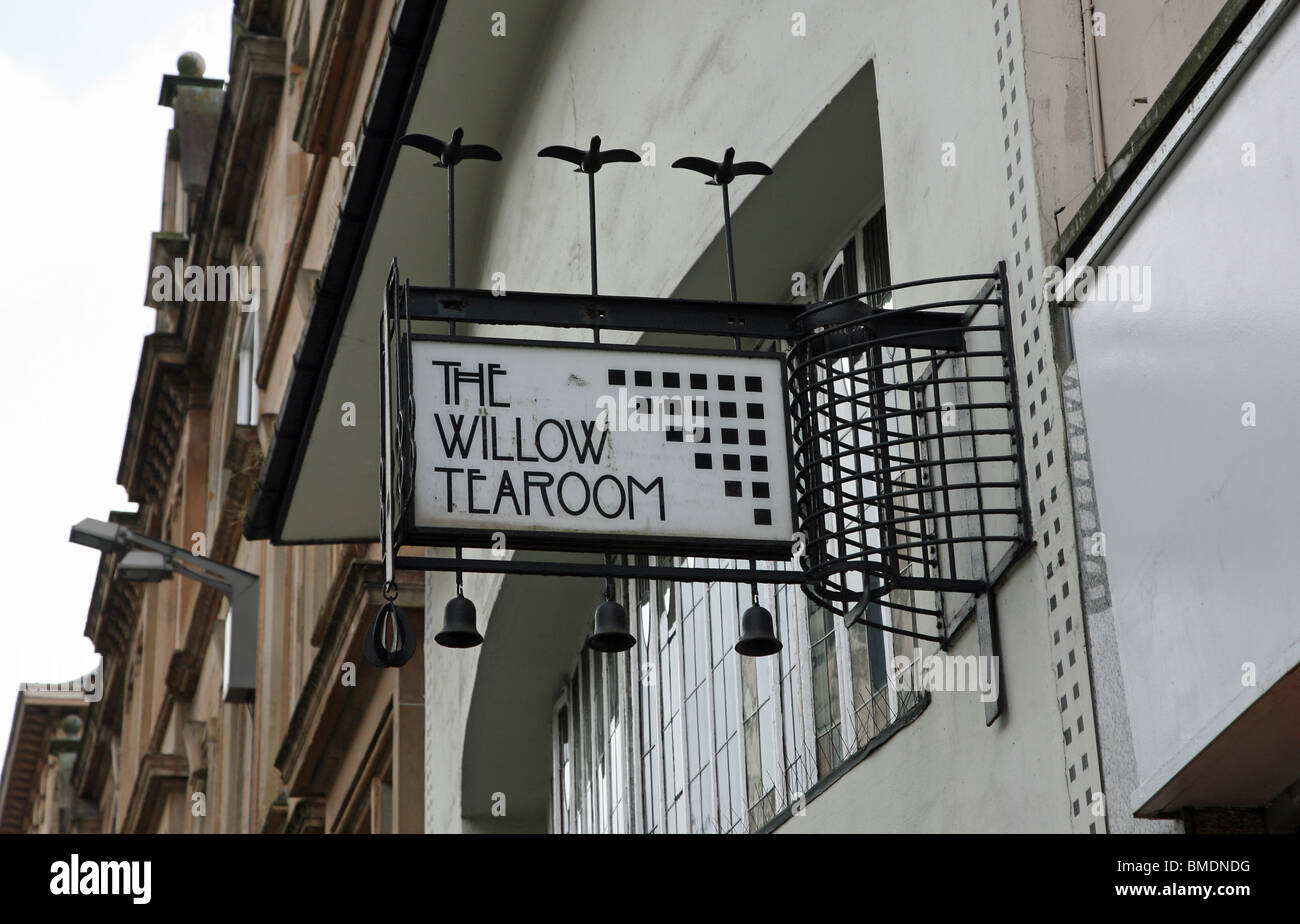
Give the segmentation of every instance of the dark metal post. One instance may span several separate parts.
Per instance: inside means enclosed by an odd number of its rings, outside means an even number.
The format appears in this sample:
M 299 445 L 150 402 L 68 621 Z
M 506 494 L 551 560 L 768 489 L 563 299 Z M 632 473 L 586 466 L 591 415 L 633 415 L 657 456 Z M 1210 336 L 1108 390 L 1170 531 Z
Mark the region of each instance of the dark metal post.
M 729 200 L 728 185 L 722 185 L 726 253 L 731 300 L 734 302 L 738 300 L 734 261 L 733 242 L 731 222 L 731 214 Z
M 402 137 L 398 144 L 413 147 L 435 157 L 434 166 L 447 170 L 448 211 L 448 287 L 455 288 L 455 258 L 454 169 L 457 164 L 467 159 L 501 161 L 501 153 L 486 145 L 468 145 L 462 143 L 464 131 L 459 126 L 453 132 L 450 141 L 445 141 L 426 134 L 409 134 Z
M 637 153 L 626 149 L 611 149 L 602 151 L 600 136 L 593 136 L 588 149 L 584 150 L 562 145 L 549 146 L 538 152 L 538 156 L 560 159 L 575 165 L 576 171 L 588 175 L 589 201 L 590 275 L 592 296 L 598 293 L 595 186 L 595 175 L 604 164 L 612 162 L 635 163 L 641 159 Z M 593 324 L 593 338 L 595 343 L 600 343 L 600 327 Z
M 588 173 L 589 197 L 589 225 L 590 247 L 590 272 L 591 294 L 598 295 L 597 256 L 596 211 L 595 186 L 595 173 Z M 599 328 L 596 329 L 597 339 L 599 336 Z
M 448 286 L 453 289 L 456 285 L 455 278 L 455 247 L 454 166 L 447 166 L 448 216 L 448 258 L 449 262 L 448 275 Z

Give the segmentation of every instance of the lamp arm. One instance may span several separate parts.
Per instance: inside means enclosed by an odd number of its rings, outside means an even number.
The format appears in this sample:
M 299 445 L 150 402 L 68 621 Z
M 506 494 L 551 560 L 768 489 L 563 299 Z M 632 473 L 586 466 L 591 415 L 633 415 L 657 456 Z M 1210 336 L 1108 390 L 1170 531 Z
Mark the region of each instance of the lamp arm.
M 257 575 L 226 565 L 204 556 L 196 556 L 181 548 L 151 537 L 142 535 L 132 530 L 123 528 L 125 539 L 131 543 L 145 549 L 158 552 L 178 563 L 184 564 L 213 576 L 228 585 L 233 584 L 241 578 L 256 581 Z M 188 573 L 191 577 L 204 583 L 222 589 L 223 585 L 214 582 L 196 573 Z

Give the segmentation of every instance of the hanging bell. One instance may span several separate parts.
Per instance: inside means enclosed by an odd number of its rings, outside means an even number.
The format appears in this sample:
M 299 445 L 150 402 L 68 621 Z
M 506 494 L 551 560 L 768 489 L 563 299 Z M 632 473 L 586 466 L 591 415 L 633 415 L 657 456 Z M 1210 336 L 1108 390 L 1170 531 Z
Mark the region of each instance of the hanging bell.
M 435 641 L 440 645 L 450 648 L 470 648 L 482 644 L 483 638 L 476 628 L 476 606 L 468 599 L 459 593 L 446 604 L 443 629 L 435 635 Z
M 768 656 L 779 652 L 783 646 L 775 634 L 772 614 L 756 601 L 742 614 L 740 638 L 734 647 L 739 654 L 750 657 Z
M 380 668 L 400 667 L 409 661 L 414 654 L 416 645 L 415 633 L 404 611 L 390 599 L 380 607 L 366 634 L 363 645 L 364 656 L 372 664 Z
M 606 598 L 595 610 L 595 629 L 587 643 L 592 649 L 607 653 L 616 653 L 630 650 L 636 643 L 635 637 L 631 634 L 628 614 L 624 606 L 612 599 Z

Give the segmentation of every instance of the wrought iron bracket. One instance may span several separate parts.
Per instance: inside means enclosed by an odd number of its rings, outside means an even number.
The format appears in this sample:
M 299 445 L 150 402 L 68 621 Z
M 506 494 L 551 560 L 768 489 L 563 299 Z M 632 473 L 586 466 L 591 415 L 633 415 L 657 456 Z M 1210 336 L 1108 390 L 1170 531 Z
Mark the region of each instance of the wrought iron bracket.
M 425 571 L 800 585 L 811 600 L 854 622 L 945 645 L 1032 541 L 1004 265 L 991 272 L 921 280 L 805 305 L 476 290 L 400 285 L 394 262 L 382 330 L 393 347 L 380 353 L 394 397 L 385 406 L 386 468 L 395 474 L 384 483 L 387 567 Z M 411 530 L 411 494 L 415 466 L 410 387 L 411 324 L 446 322 L 455 335 L 466 324 L 536 326 L 769 340 L 786 350 L 798 519 L 807 547 L 797 565 L 764 557 L 734 568 L 656 564 L 652 554 L 672 555 L 672 549 L 609 549 L 623 563 L 465 557 L 402 555 L 403 542 L 420 544 L 423 537 Z M 936 300 L 923 289 L 972 283 L 979 289 Z M 749 558 L 748 553 L 718 548 L 717 557 Z M 916 621 L 932 616 L 935 632 Z M 465 536 L 462 546 L 489 545 Z M 911 302 L 886 308 L 889 299 Z

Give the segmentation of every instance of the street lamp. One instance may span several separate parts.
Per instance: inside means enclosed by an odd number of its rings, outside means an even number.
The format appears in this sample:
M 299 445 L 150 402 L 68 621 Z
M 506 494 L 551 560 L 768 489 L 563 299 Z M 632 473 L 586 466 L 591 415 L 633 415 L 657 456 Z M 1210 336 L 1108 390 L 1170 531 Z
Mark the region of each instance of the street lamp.
M 183 549 L 138 533 L 124 526 L 86 518 L 72 528 L 69 541 L 98 550 L 102 553 L 125 552 L 115 571 L 115 578 L 123 581 L 158 582 L 178 573 L 221 591 L 230 600 L 230 615 L 226 621 L 223 696 L 225 702 L 250 702 L 254 699 L 256 683 L 257 636 L 259 613 L 258 576 L 188 552 Z

